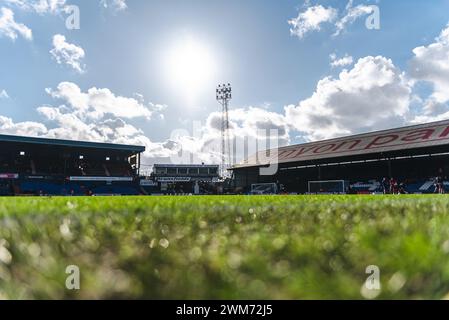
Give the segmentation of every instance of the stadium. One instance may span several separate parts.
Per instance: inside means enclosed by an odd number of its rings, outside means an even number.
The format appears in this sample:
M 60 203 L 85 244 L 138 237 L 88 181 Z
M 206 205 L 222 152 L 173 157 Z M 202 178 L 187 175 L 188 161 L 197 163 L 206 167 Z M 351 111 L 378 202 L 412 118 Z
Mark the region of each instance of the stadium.
M 449 1 L 387 0 L 198 1 L 80 0 L 0 0 L 0 300 L 135 300 L 151 314 L 182 318 L 276 317 L 303 313 L 305 305 L 294 300 L 449 300 Z M 103 303 L 103 310 L 127 316 L 137 309 Z M 37 311 L 38 304 L 23 309 L 12 303 L 10 312 Z M 332 308 L 311 307 L 314 313 L 339 307 L 331 301 Z M 69 308 L 73 311 L 86 314 L 82 308 Z M 353 306 L 343 306 L 346 316 Z
M 447 267 L 449 208 L 445 195 L 424 195 L 436 192 L 436 176 L 445 184 L 449 151 L 449 120 L 441 121 L 261 151 L 229 169 L 232 175 L 225 179 L 220 176 L 220 166 L 211 164 L 155 164 L 151 175 L 142 175 L 141 160 L 145 147 L 139 146 L 4 135 L 0 136 L 0 168 L 1 194 L 6 196 L 0 202 L 0 298 L 11 299 L 328 299 L 440 299 L 447 296 Z M 419 195 L 370 195 L 384 192 L 381 180 L 385 178 L 392 178 L 404 185 L 405 192 Z M 372 269 L 381 272 L 379 287 L 371 287 Z M 70 270 L 81 271 L 72 275 Z
M 305 194 L 327 193 L 332 194 L 357 193 L 361 194 L 384 193 L 382 179 L 393 179 L 403 185 L 404 192 L 414 194 L 435 192 L 435 178 L 440 176 L 444 184 L 445 172 L 449 172 L 449 120 L 417 125 L 280 148 L 275 150 L 263 150 L 231 168 L 232 178 L 225 184 L 219 174 L 219 166 L 203 164 L 196 165 L 156 164 L 150 176 L 140 176 L 141 153 L 145 151 L 145 147 L 126 145 L 0 135 L 1 154 L 0 181 L 0 195 L 52 195 L 56 196 L 107 195 L 195 194 L 220 194 L 225 193 L 268 194 L 284 193 Z M 275 174 L 263 175 L 263 169 L 270 165 L 276 167 Z
M 155 164 L 150 175 L 141 174 L 141 160 L 145 147 L 139 146 L 4 135 L 0 135 L 0 190 L 3 197 L 0 202 L 0 298 L 13 299 L 296 299 L 357 299 L 440 298 L 446 296 L 448 239 L 449 207 L 445 196 L 423 194 L 436 192 L 436 176 L 444 187 L 449 158 L 449 120 L 435 122 L 261 151 L 229 169 L 231 178 L 220 177 L 220 166 L 212 164 Z M 405 193 L 423 195 L 371 195 L 385 192 L 381 181 L 386 178 L 401 182 Z M 372 267 L 382 270 L 382 290 L 368 287 L 365 281 Z M 77 281 L 83 287 L 68 284 L 67 266 L 83 270 Z

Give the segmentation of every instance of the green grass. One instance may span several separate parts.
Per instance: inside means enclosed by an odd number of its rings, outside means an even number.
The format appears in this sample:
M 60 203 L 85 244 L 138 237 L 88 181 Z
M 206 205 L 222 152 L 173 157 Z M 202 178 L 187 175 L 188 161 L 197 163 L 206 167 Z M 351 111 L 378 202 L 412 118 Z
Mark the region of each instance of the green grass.
M 299 196 L 159 197 L 83 198 L 0 198 L 0 298 L 14 299 L 69 298 L 73 299 L 98 298 L 238 299 L 363 299 L 371 296 L 362 288 L 366 278 L 365 267 L 376 264 L 380 269 L 382 289 L 377 298 L 389 299 L 420 298 L 442 299 L 449 293 L 449 196 Z M 78 265 L 81 272 L 81 291 L 72 291 L 65 289 L 65 270 L 67 265 Z

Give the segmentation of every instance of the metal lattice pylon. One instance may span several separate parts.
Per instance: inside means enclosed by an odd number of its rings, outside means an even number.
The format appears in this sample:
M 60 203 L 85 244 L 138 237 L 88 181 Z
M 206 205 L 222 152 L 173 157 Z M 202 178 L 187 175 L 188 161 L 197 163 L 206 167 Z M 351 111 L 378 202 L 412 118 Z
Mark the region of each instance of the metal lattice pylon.
M 232 88 L 230 84 L 226 84 L 218 85 L 216 92 L 216 97 L 217 101 L 221 104 L 222 108 L 221 130 L 222 136 L 221 149 L 222 171 L 222 176 L 225 176 L 228 168 L 231 166 L 231 147 L 229 131 L 229 103 L 232 98 Z

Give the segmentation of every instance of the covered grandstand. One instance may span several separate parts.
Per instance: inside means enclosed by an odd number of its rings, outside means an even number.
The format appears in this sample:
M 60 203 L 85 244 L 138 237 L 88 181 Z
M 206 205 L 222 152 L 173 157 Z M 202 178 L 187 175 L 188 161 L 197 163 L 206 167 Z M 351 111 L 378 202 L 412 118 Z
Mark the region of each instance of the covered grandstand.
M 92 195 L 115 194 L 140 194 L 138 179 L 140 166 L 140 154 L 145 151 L 145 147 L 138 146 L 104 143 L 51 139 L 5 135 L 0 135 L 0 195 Z
M 282 184 L 287 192 L 304 193 L 311 192 L 310 188 L 311 182 L 343 181 L 347 192 L 362 193 L 380 192 L 382 189 L 381 182 L 383 178 L 393 178 L 405 184 L 407 193 L 427 193 L 435 191 L 433 181 L 435 177 L 441 176 L 443 180 L 448 180 L 446 176 L 449 172 L 449 120 L 442 121 L 387 130 L 322 141 L 282 147 L 278 149 L 260 151 L 232 168 L 235 187 L 249 189 L 252 184 L 273 183 Z M 276 170 L 264 170 L 274 172 L 270 175 L 264 174 L 262 169 L 270 166 Z
M 221 193 L 220 189 L 221 187 L 218 165 L 194 164 L 155 164 L 153 167 L 153 171 L 149 179 L 141 180 L 141 187 L 149 194 L 214 194 Z

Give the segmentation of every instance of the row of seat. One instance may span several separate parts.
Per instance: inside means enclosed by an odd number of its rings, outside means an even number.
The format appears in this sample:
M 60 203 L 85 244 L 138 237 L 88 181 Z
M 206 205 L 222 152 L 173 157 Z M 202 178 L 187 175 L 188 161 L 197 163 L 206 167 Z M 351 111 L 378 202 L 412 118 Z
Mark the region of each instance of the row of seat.
M 4 163 L 0 166 L 0 173 L 17 173 L 29 175 L 56 175 L 79 176 L 132 176 L 132 171 L 130 165 L 127 163 L 90 163 L 86 162 L 80 163 L 75 163 L 68 165 L 65 169 L 60 163 L 41 160 L 27 160 L 12 164 Z

